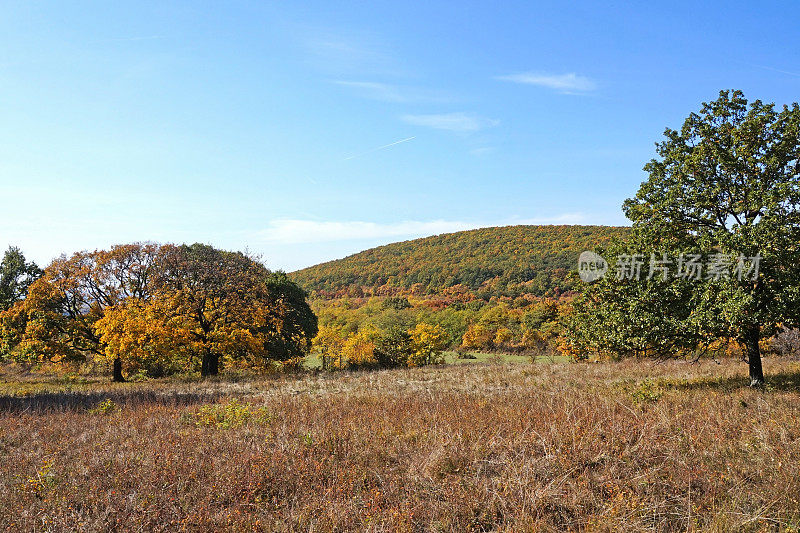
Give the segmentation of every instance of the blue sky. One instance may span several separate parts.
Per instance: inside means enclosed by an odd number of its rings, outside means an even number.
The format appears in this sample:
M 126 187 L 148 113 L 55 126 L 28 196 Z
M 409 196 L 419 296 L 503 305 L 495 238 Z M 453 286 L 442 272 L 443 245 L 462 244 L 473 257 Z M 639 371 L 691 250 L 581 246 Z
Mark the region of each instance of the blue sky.
M 4 196 L 0 213 L 0 247 L 13 243 L 42 264 L 59 254 L 133 241 L 202 242 L 259 253 L 270 267 L 291 270 L 392 241 L 475 227 L 521 223 L 624 224 L 620 205 L 645 177 L 641 169 L 666 126 L 678 127 L 685 117 L 724 88 L 741 88 L 748 97 L 782 104 L 800 100 L 800 5 L 796 2 L 580 2 L 362 2 L 0 2 L 0 184 Z

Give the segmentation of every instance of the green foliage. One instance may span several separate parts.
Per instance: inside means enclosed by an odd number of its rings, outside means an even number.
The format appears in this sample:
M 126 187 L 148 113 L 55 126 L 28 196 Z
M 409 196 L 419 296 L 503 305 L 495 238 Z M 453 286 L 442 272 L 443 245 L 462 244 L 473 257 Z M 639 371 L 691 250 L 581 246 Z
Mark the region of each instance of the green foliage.
M 646 378 L 639 383 L 630 393 L 632 400 L 637 404 L 655 403 L 663 396 L 664 390 L 650 379 Z
M 634 198 L 625 201 L 624 210 L 633 223 L 632 234 L 626 244 L 611 250 L 655 256 L 700 253 L 760 258 L 757 278 L 730 276 L 717 279 L 684 280 L 673 277 L 637 281 L 608 278 L 585 289 L 583 297 L 575 302 L 569 335 L 578 349 L 603 350 L 619 354 L 641 353 L 674 354 L 707 346 L 716 339 L 733 339 L 745 346 L 753 385 L 763 384 L 759 343 L 761 338 L 774 334 L 782 325 L 793 326 L 800 323 L 800 198 L 800 106 L 796 103 L 781 110 L 757 100 L 749 104 L 740 91 L 721 91 L 718 100 L 703 104 L 700 113 L 691 113 L 679 131 L 666 129 L 665 140 L 657 145 L 658 157 L 644 166 L 649 175 Z
M 282 327 L 273 329 L 273 334 L 267 336 L 267 344 L 266 351 L 270 354 L 270 358 L 281 361 L 288 361 L 305 356 L 309 350 L 311 341 L 318 332 L 318 320 L 307 301 L 307 293 L 291 280 L 287 276 L 283 271 L 270 273 L 266 281 L 267 289 L 272 307 L 281 310 Z
M 9 247 L 0 263 L 0 312 L 8 309 L 16 302 L 25 298 L 30 284 L 40 277 L 42 273 L 41 269 L 33 262 L 27 262 L 19 248 Z
M 375 358 L 379 367 L 386 368 L 405 366 L 413 354 L 414 349 L 411 335 L 408 331 L 400 329 L 390 329 L 381 332 L 375 343 Z
M 97 414 L 106 415 L 111 414 L 115 412 L 119 409 L 116 403 L 110 399 L 107 398 L 101 402 L 95 407 L 89 410 L 89 414 Z
M 408 299 L 404 297 L 386 297 L 382 302 L 382 307 L 385 309 L 390 309 L 399 310 L 406 309 L 412 307 Z
M 507 226 L 466 231 L 391 244 L 368 250 L 340 260 L 325 263 L 292 273 L 292 278 L 308 291 L 323 297 L 340 297 L 350 295 L 352 289 L 358 288 L 374 295 L 415 294 L 439 294 L 466 301 L 473 297 L 489 299 L 493 296 L 558 295 L 574 287 L 565 274 L 575 268 L 575 261 L 580 252 L 603 244 L 613 237 L 627 234 L 628 228 L 593 226 Z
M 237 398 L 226 403 L 209 405 L 201 407 L 197 412 L 190 416 L 190 421 L 195 425 L 199 427 L 211 427 L 223 429 L 233 428 L 252 423 L 257 424 L 267 423 L 271 418 L 269 413 L 265 407 L 257 407 L 250 403 L 244 402 L 240 402 Z

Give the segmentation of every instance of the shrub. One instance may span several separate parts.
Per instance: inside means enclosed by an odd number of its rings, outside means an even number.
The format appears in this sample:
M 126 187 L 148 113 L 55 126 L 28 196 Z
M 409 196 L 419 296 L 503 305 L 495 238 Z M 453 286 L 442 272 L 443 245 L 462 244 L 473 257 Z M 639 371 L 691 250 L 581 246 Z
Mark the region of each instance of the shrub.
M 227 429 L 241 426 L 250 423 L 265 423 L 269 421 L 270 416 L 265 407 L 255 407 L 249 403 L 241 403 L 238 399 L 234 399 L 224 404 L 217 404 L 205 406 L 191 416 L 190 419 L 197 427 L 213 427 Z
M 101 402 L 95 407 L 88 411 L 92 414 L 105 414 L 103 415 L 111 414 L 117 411 L 118 407 L 116 403 L 108 398 Z

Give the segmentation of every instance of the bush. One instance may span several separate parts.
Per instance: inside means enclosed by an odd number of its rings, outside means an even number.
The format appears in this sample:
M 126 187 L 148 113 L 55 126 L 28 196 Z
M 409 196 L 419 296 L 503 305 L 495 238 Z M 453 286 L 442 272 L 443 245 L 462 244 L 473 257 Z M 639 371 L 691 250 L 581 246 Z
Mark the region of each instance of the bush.
M 99 403 L 96 407 L 89 410 L 90 414 L 101 414 L 105 415 L 114 413 L 119 409 L 116 403 L 110 399 L 106 399 Z
M 236 398 L 227 403 L 210 405 L 201 408 L 195 413 L 189 417 L 189 421 L 193 422 L 197 427 L 213 427 L 225 429 L 238 427 L 250 423 L 264 423 L 269 421 L 270 416 L 265 407 L 255 407 L 249 403 L 241 403 Z

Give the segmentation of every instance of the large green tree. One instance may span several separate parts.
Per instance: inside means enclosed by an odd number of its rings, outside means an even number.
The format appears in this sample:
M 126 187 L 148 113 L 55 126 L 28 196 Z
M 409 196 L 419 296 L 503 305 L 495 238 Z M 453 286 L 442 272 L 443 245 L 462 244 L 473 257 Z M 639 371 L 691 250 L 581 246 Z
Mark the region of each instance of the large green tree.
M 577 301 L 573 324 L 582 319 L 596 322 L 584 331 L 597 348 L 603 344 L 621 351 L 699 346 L 713 338 L 732 339 L 744 347 L 752 386 L 764 384 L 759 342 L 782 326 L 800 323 L 800 178 L 800 108 L 797 103 L 777 109 L 758 100 L 748 103 L 741 91 L 721 91 L 718 100 L 703 104 L 699 113 L 690 113 L 680 130 L 666 129 L 665 140 L 657 144 L 657 157 L 644 166 L 649 175 L 634 198 L 625 201 L 623 208 L 633 226 L 631 240 L 619 250 L 643 255 L 642 279 L 615 279 L 613 273 Z M 703 260 L 697 276 L 679 276 L 693 254 L 702 254 Z M 656 273 L 649 280 L 651 257 L 655 259 Z

